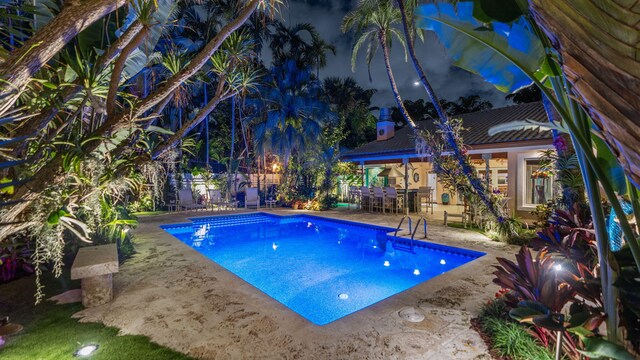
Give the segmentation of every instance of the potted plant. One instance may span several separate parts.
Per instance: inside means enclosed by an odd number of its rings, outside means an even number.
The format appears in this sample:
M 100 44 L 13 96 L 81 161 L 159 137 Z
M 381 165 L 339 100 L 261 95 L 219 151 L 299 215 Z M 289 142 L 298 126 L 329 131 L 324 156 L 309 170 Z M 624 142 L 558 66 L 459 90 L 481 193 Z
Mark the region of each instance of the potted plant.
M 450 197 L 449 193 L 443 193 L 441 196 L 441 201 L 443 205 L 448 205 L 450 201 Z

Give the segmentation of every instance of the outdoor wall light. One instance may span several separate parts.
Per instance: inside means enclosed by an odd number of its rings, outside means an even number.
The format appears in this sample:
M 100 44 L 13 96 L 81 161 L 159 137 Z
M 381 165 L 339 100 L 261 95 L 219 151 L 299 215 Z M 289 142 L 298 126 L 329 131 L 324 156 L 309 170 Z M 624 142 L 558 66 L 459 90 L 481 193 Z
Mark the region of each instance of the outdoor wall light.
M 74 353 L 74 356 L 79 357 L 87 357 L 93 355 L 94 352 L 99 348 L 99 344 L 91 344 L 83 346 Z

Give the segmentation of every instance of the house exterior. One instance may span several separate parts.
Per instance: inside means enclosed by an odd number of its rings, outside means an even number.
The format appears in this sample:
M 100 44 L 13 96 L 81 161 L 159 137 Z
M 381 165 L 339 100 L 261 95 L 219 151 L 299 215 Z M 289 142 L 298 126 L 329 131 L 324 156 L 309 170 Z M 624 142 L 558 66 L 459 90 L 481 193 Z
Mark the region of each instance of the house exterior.
M 488 176 L 491 189 L 506 194 L 509 214 L 525 219 L 532 217 L 530 213 L 539 204 L 545 202 L 553 197 L 554 185 L 552 177 L 541 178 L 534 175 L 540 167 L 539 160 L 542 150 L 553 149 L 551 132 L 532 129 L 503 132 L 490 136 L 488 130 L 493 126 L 526 119 L 546 123 L 548 118 L 541 102 L 533 102 L 460 115 L 464 130 L 462 135 L 473 164 L 476 168 L 480 177 L 484 179 Z M 378 125 L 378 139 L 343 154 L 342 161 L 359 163 L 365 186 L 394 186 L 400 189 L 416 190 L 421 187 L 430 187 L 435 190 L 434 201 L 438 204 L 442 204 L 444 190 L 432 168 L 432 164 L 426 159 L 420 157 L 415 150 L 412 130 L 406 126 L 396 131 L 387 110 L 382 110 Z M 422 129 L 435 131 L 436 127 L 433 121 L 421 121 L 416 124 Z M 456 194 L 450 194 L 449 205 L 462 204 L 462 199 Z M 405 166 L 408 174 L 408 185 L 404 182 Z

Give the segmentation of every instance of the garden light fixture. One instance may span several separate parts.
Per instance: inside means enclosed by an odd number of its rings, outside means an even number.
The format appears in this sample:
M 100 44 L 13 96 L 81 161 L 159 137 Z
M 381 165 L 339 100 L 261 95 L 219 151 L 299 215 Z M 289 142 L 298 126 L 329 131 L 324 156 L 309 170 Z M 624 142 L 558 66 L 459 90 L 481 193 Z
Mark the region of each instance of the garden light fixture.
M 562 270 L 562 266 L 561 264 L 557 264 L 553 266 L 553 267 L 556 272 L 558 272 Z
M 74 353 L 74 356 L 79 357 L 87 357 L 93 355 L 98 348 L 99 348 L 99 344 L 91 344 L 83 346 Z

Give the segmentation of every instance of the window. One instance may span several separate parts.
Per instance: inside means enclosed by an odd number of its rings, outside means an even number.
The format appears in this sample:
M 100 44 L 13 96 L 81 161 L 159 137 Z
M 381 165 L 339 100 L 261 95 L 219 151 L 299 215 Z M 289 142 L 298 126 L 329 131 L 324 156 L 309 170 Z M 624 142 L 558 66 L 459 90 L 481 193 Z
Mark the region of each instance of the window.
M 497 172 L 497 187 L 500 192 L 506 194 L 508 189 L 508 170 L 506 169 L 499 169 Z
M 549 172 L 541 168 L 539 159 L 525 159 L 525 169 L 524 206 L 532 206 L 545 203 L 553 197 L 553 175 Z

